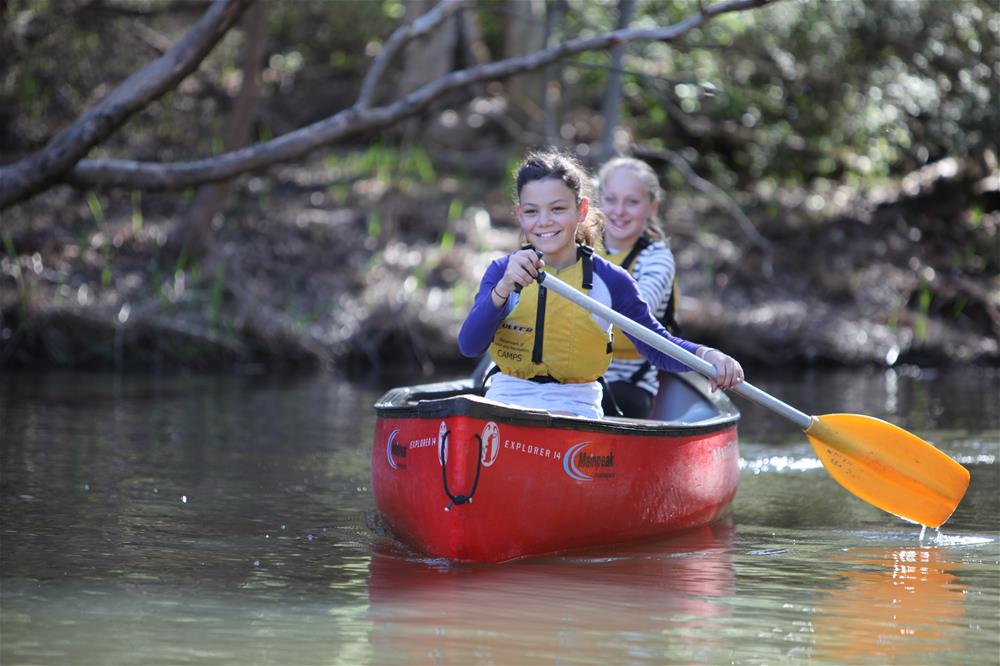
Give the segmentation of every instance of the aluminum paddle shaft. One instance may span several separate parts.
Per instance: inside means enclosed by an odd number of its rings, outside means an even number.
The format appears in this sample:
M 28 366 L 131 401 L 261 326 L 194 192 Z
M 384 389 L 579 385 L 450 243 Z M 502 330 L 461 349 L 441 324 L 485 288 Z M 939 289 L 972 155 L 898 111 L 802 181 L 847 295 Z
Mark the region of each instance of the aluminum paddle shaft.
M 713 365 L 688 351 L 678 345 L 594 299 L 578 291 L 552 274 L 541 272 L 538 278 L 539 284 L 585 309 L 610 321 L 629 334 L 673 358 L 710 379 L 716 379 L 716 372 Z M 810 427 L 813 418 L 745 381 L 729 389 L 739 395 L 786 418 L 804 430 Z

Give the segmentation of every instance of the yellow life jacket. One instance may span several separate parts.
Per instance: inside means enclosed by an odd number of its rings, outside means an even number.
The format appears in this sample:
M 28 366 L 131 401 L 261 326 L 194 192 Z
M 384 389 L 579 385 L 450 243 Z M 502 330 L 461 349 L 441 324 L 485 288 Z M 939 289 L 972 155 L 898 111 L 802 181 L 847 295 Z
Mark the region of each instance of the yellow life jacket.
M 632 274 L 632 266 L 638 254 L 653 242 L 647 237 L 641 235 L 632 248 L 614 253 L 609 252 L 603 242 L 599 247 L 598 253 L 610 262 L 616 263 Z M 628 360 L 639 360 L 644 358 L 631 341 L 616 325 L 613 329 L 613 350 L 614 358 Z M 676 335 L 680 329 L 674 315 L 677 296 L 677 281 L 675 277 L 672 286 L 672 292 L 663 316 L 657 318 L 669 332 Z M 649 304 L 651 308 L 655 308 L 658 304 Z
M 550 294 L 548 290 L 535 282 L 523 289 L 513 310 L 499 325 L 489 349 L 492 358 L 503 373 L 524 379 L 555 380 L 561 383 L 585 383 L 600 379 L 610 364 L 612 353 L 610 331 L 601 328 L 589 312 L 567 300 Z M 578 246 L 577 262 L 559 272 L 546 265 L 544 270 L 553 274 L 583 293 L 592 289 L 593 280 L 592 247 Z

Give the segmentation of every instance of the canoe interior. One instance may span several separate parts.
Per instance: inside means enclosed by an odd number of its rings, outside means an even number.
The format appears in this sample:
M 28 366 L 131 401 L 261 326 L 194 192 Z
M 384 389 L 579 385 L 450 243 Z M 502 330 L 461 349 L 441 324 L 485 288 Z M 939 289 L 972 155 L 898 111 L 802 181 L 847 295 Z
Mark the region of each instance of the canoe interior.
M 633 434 L 667 435 L 679 432 L 694 434 L 701 430 L 707 432 L 734 425 L 741 415 L 724 392 L 710 392 L 708 380 L 694 373 L 665 374 L 661 375 L 660 388 L 649 419 L 607 417 L 598 420 L 554 414 L 544 410 L 527 409 L 487 400 L 482 397 L 485 391 L 476 377 L 390 389 L 374 406 L 379 417 L 406 418 L 433 418 L 457 416 L 533 424 L 543 427 L 564 428 Z

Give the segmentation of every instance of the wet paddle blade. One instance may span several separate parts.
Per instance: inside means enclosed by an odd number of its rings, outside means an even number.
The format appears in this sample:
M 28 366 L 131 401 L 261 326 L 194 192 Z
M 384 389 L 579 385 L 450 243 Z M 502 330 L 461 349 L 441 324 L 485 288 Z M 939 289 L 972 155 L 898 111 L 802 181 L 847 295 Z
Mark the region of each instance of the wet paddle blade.
M 931 527 L 938 527 L 949 518 L 966 492 L 970 476 L 968 470 L 929 443 L 910 433 L 887 422 L 870 417 L 850 414 L 831 414 L 815 417 L 805 432 L 816 453 L 833 478 L 856 496 L 888 512 L 914 522 Z

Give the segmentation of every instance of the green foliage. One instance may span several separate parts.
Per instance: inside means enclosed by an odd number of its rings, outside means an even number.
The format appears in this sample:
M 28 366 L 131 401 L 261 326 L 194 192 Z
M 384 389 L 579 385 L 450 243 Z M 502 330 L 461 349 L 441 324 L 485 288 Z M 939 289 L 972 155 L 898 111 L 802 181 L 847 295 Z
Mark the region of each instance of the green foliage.
M 446 252 L 450 250 L 454 247 L 455 243 L 455 236 L 453 232 L 449 231 L 442 232 L 442 234 L 439 246 L 440 250 Z
M 674 43 L 637 42 L 626 46 L 623 122 L 638 143 L 683 150 L 700 172 L 721 187 L 743 187 L 769 177 L 778 185 L 800 185 L 821 178 L 856 184 L 901 174 L 944 156 L 976 154 L 994 143 L 1000 132 L 997 92 L 1000 22 L 994 0 L 839 0 L 832 2 L 786 0 L 758 9 L 718 16 Z M 131 11 L 116 11 L 101 3 L 58 3 L 39 0 L 10 0 L 3 11 L 2 34 L 15 49 L 0 65 L 0 107 L 14 109 L 0 154 L 6 160 L 36 149 L 119 82 L 158 54 L 135 28 L 137 20 L 175 44 L 202 12 L 197 3 L 162 12 L 167 0 L 129 4 Z M 331 114 L 349 105 L 372 58 L 408 8 L 401 0 L 299 0 L 268 3 L 263 80 L 255 135 L 260 142 Z M 94 150 L 93 156 L 125 156 L 172 161 L 218 152 L 238 74 L 238 58 L 246 34 L 239 28 L 232 30 L 186 83 L 135 116 L 124 130 Z M 438 176 L 425 146 L 399 148 L 399 136 L 390 131 L 364 140 L 373 143 L 339 168 L 362 177 L 407 178 L 430 185 Z M 605 51 L 581 54 L 552 68 L 563 82 L 563 120 L 600 112 L 610 58 Z M 618 0 L 564 0 L 546 5 L 558 13 L 552 36 L 557 41 L 609 31 L 617 20 Z M 699 9 L 696 0 L 637 0 L 631 27 L 660 27 L 678 23 Z M 504 54 L 505 19 L 519 4 L 505 0 L 480 0 L 475 8 L 483 38 L 495 60 Z M 108 43 L 122 45 L 124 57 L 106 58 Z
M 450 287 L 450 292 L 453 308 L 453 312 L 459 315 L 464 315 L 471 307 L 474 300 L 474 292 L 471 286 L 463 281 L 457 281 Z
M 460 218 L 464 209 L 464 203 L 458 198 L 452 200 L 449 206 L 448 215 L 447 219 L 448 219 L 449 226 Z
M 992 145 L 1000 131 L 996 81 L 1000 74 L 994 64 L 1000 59 L 998 13 L 992 0 L 965 0 L 953 3 L 928 0 L 839 0 L 835 2 L 777 2 L 762 9 L 721 15 L 674 43 L 634 43 L 626 46 L 623 83 L 625 102 L 623 122 L 639 143 L 674 149 L 688 148 L 692 160 L 715 182 L 743 186 L 768 176 L 785 185 L 808 183 L 817 178 L 836 178 L 857 184 L 907 172 L 948 155 L 976 154 Z M 596 52 L 580 55 L 562 65 L 562 83 L 574 106 L 599 112 L 607 74 L 608 54 Z M 563 39 L 614 29 L 617 1 L 569 0 L 555 33 Z M 661 27 L 677 23 L 698 10 L 699 2 L 672 0 L 638 0 L 631 28 Z M 485 21 L 495 21 L 488 4 L 481 13 Z
M 2 235 L 2 238 L 4 249 L 10 261 L 16 263 L 18 257 L 13 240 L 9 231 L 5 230 Z
M 914 328 L 914 334 L 917 341 L 922 342 L 926 339 L 928 315 L 933 297 L 930 291 L 925 287 L 918 292 L 918 306 Z
M 718 167 L 738 172 L 743 179 L 754 180 L 771 175 L 788 184 L 851 174 L 866 179 L 902 173 L 947 155 L 973 154 L 988 147 L 1000 130 L 996 96 L 996 72 L 987 63 L 998 61 L 997 10 L 986 0 L 946 3 L 923 0 L 884 0 L 875 4 L 861 0 L 830 2 L 779 2 L 757 11 L 726 15 L 691 33 L 679 45 L 639 44 L 630 47 L 626 67 L 637 74 L 626 87 L 627 121 L 639 139 L 664 136 L 667 147 L 689 145 L 703 155 L 714 151 L 724 158 Z M 692 3 L 640 2 L 641 21 L 669 24 L 693 9 Z
M 12 0 L 0 4 L 0 39 L 14 48 L 0 63 L 0 108 L 18 109 L 9 122 L 0 158 L 10 150 L 22 155 L 40 146 L 137 69 L 157 58 L 161 44 L 177 44 L 209 5 L 152 0 L 148 2 L 48 2 L 36 0 Z M 261 94 L 263 104 L 282 103 L 285 96 L 326 86 L 330 81 L 359 79 L 370 62 L 370 45 L 382 41 L 399 22 L 393 11 L 380 11 L 371 0 L 298 0 L 267 3 L 266 59 Z M 212 146 L 212 123 L 219 123 L 228 109 L 218 103 L 230 95 L 245 32 L 240 27 L 230 31 L 180 90 L 167 95 L 134 117 L 127 132 L 118 132 L 94 151 L 94 157 L 132 153 L 137 145 L 143 146 L 144 158 L 169 160 L 202 157 L 219 146 Z M 261 141 L 273 138 L 274 130 L 263 123 L 256 128 Z M 108 44 L 117 44 L 117 57 L 107 57 Z
M 380 238 L 381 234 L 381 218 L 378 211 L 373 211 L 369 214 L 367 232 L 370 238 Z
M 460 199 L 456 198 L 450 201 L 447 216 L 447 222 L 445 230 L 442 232 L 439 243 L 439 247 L 442 252 L 449 252 L 455 245 L 456 238 L 453 230 L 457 222 L 461 220 L 465 209 L 465 205 Z
M 102 204 L 96 195 L 90 192 L 87 197 L 88 208 L 96 225 L 105 225 L 105 217 Z
M 427 184 L 432 183 L 436 180 L 436 174 L 431 160 L 427 152 L 422 148 L 416 146 L 412 146 L 408 148 L 403 159 L 402 167 L 403 175 L 410 175 L 422 182 Z
M 131 203 L 132 207 L 131 224 L 133 234 L 137 234 L 141 232 L 143 227 L 142 199 L 142 195 L 140 191 L 133 191 L 131 194 Z

